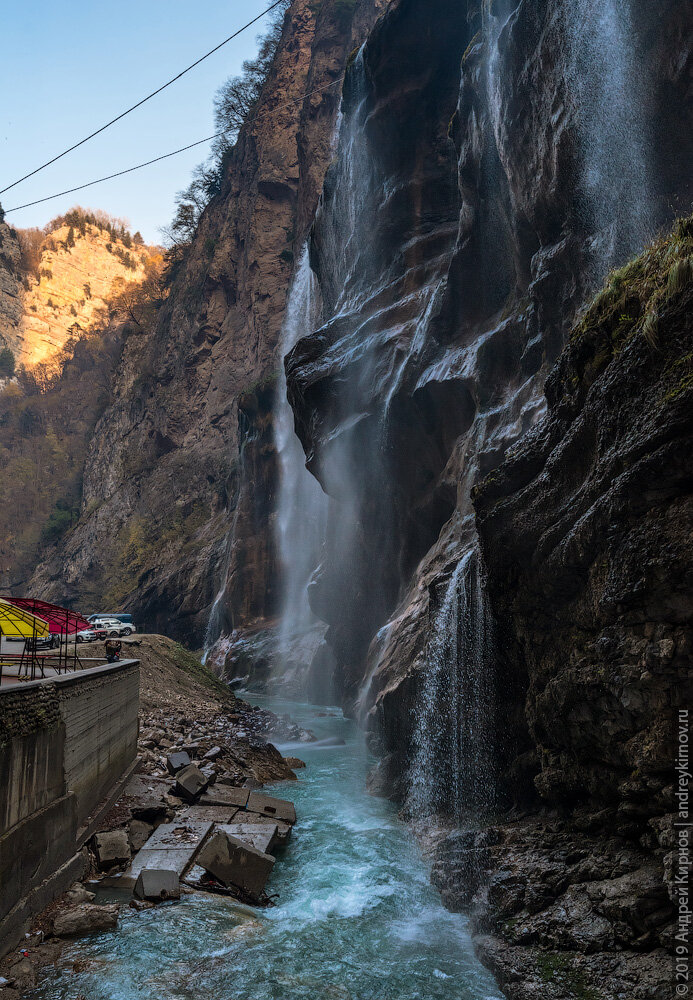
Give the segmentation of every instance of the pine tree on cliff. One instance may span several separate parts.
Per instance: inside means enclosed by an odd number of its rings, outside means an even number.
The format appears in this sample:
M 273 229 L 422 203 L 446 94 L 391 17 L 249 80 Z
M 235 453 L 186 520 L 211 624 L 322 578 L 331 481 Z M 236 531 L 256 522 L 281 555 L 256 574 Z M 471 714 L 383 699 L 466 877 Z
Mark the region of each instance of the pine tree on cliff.
M 66 240 L 66 247 L 70 248 L 75 246 L 75 239 L 74 230 L 73 226 L 70 226 L 68 232 Z

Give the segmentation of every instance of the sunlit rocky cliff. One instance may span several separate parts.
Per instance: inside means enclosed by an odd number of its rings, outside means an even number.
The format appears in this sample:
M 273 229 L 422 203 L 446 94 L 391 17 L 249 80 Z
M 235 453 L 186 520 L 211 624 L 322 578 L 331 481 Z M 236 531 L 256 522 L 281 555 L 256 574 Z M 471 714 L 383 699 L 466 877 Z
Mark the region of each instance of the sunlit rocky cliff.
M 96 324 L 103 324 L 112 300 L 126 284 L 140 282 L 146 274 L 145 264 L 157 251 L 133 240 L 130 234 L 114 232 L 96 224 L 84 222 L 82 227 L 60 223 L 48 232 L 28 231 L 33 238 L 33 258 L 30 264 L 22 250 L 22 237 L 7 224 L 0 224 L 2 300 L 0 308 L 0 342 L 12 351 L 17 366 L 52 365 L 70 341 L 77 339 Z

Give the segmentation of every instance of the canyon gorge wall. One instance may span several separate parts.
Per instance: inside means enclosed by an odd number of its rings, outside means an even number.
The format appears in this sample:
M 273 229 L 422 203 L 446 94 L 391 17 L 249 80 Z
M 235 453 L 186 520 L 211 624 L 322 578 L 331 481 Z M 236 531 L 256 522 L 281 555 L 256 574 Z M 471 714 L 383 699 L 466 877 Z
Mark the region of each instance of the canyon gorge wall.
M 272 523 L 277 476 L 272 418 L 279 361 L 278 347 L 293 259 L 313 216 L 331 148 L 345 62 L 379 10 L 378 0 L 309 2 L 295 1 L 287 18 L 271 72 L 265 84 L 253 119 L 244 126 L 229 160 L 220 193 L 209 204 L 154 327 L 128 338 L 113 384 L 114 399 L 96 428 L 85 466 L 81 522 L 35 573 L 31 590 L 61 601 L 128 607 L 147 628 L 164 631 L 199 647 L 236 627 L 270 619 L 277 614 L 277 560 Z
M 551 996 L 660 996 L 670 980 L 672 933 L 673 721 L 690 696 L 691 418 L 690 222 L 683 221 L 641 258 L 642 248 L 692 208 L 691 93 L 693 14 L 688 4 L 535 1 L 458 5 L 400 0 L 381 17 L 347 72 L 338 149 L 328 172 L 308 247 L 322 314 L 287 356 L 288 394 L 309 467 L 331 499 L 323 549 L 308 589 L 312 610 L 324 622 L 336 688 L 344 705 L 363 719 L 379 761 L 371 787 L 398 799 L 415 821 L 437 813 L 456 816 L 460 829 L 441 846 L 433 875 L 450 906 L 471 910 L 481 950 L 511 997 L 525 998 L 551 986 Z M 484 813 L 497 821 L 482 834 L 477 825 Z
M 127 339 L 110 406 L 96 428 L 86 464 L 81 522 L 34 576 L 34 590 L 70 602 L 92 595 L 126 606 L 148 625 L 207 648 L 218 671 L 264 683 L 284 675 L 301 694 L 336 700 L 362 719 L 378 761 L 371 788 L 397 799 L 411 819 L 431 828 L 440 816 L 457 828 L 438 846 L 433 875 L 449 907 L 471 911 L 479 948 L 510 997 L 659 997 L 668 979 L 671 928 L 672 716 L 689 694 L 690 649 L 691 224 L 685 221 L 693 202 L 693 10 L 685 0 L 497 0 L 452 4 L 438 0 L 293 2 L 255 120 L 242 130 L 220 192 L 208 206 L 154 329 Z

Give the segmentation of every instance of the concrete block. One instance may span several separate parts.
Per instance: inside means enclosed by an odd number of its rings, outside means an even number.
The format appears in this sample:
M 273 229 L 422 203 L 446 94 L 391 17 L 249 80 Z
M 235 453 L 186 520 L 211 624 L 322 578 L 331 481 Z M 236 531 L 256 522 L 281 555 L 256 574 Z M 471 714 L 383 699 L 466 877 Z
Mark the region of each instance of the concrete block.
M 135 853 L 141 849 L 154 831 L 154 827 L 150 824 L 138 819 L 132 819 L 128 828 L 129 840 L 132 852 Z
M 293 827 L 288 823 L 280 821 L 276 821 L 272 818 L 258 813 L 247 811 L 237 813 L 232 822 L 243 822 L 247 824 L 258 825 L 269 825 L 276 828 L 275 839 L 275 846 L 280 846 L 285 844 L 289 841 Z
M 191 764 L 191 759 L 188 753 L 184 751 L 174 751 L 167 756 L 166 761 L 166 767 L 171 775 L 175 775 L 183 768 Z
M 160 901 L 180 898 L 180 885 L 178 872 L 172 870 L 147 868 L 142 870 L 138 876 L 134 889 L 134 894 L 139 900 Z
M 133 860 L 123 877 L 124 884 L 135 882 L 141 871 L 146 869 L 175 871 L 180 877 L 191 864 L 195 855 L 212 828 L 212 822 L 180 822 L 160 825 Z
M 247 810 L 269 816 L 273 819 L 292 824 L 296 823 L 296 814 L 294 804 L 289 801 L 271 797 L 262 793 L 254 791 L 250 793 L 247 805 Z
M 273 868 L 275 859 L 219 829 L 212 835 L 199 852 L 196 859 L 197 864 L 225 886 L 234 886 L 242 890 L 255 900 L 259 899 Z
M 187 802 L 194 803 L 197 799 L 207 787 L 208 783 L 208 779 L 195 764 L 190 764 L 176 773 L 176 793 Z
M 233 806 L 214 806 L 195 805 L 186 807 L 177 818 L 179 822 L 194 822 L 231 823 L 239 810 Z
M 254 824 L 241 822 L 226 824 L 221 824 L 217 827 L 224 832 L 263 853 L 269 854 L 271 849 L 275 844 L 275 839 L 277 827 L 268 823 L 264 824 Z
M 235 806 L 238 808 L 245 808 L 250 794 L 248 789 L 216 785 L 213 790 L 206 791 L 200 798 L 199 803 L 201 805 Z
M 96 834 L 93 840 L 94 848 L 100 868 L 109 867 L 115 864 L 124 862 L 130 859 L 131 853 L 127 830 L 122 829 Z
M 137 774 L 132 777 L 125 788 L 122 802 L 129 807 L 133 817 L 148 822 L 152 822 L 166 814 L 168 806 L 166 800 L 171 784 L 170 779 L 155 778 L 151 776 Z

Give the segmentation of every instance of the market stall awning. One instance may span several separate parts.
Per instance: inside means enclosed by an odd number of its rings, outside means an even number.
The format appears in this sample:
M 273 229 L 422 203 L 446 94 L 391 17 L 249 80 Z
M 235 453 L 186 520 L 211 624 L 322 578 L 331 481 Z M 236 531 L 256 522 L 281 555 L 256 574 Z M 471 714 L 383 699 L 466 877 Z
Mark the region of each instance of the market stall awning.
M 78 613 L 54 604 L 33 598 L 20 598 L 8 597 L 4 599 L 18 608 L 40 617 L 47 622 L 52 634 L 70 635 L 91 627 L 90 623 Z
M 25 609 L 17 606 L 10 602 L 0 598 L 0 633 L 5 635 L 18 636 L 25 638 L 37 637 L 41 638 L 49 636 L 50 630 L 48 622 Z

